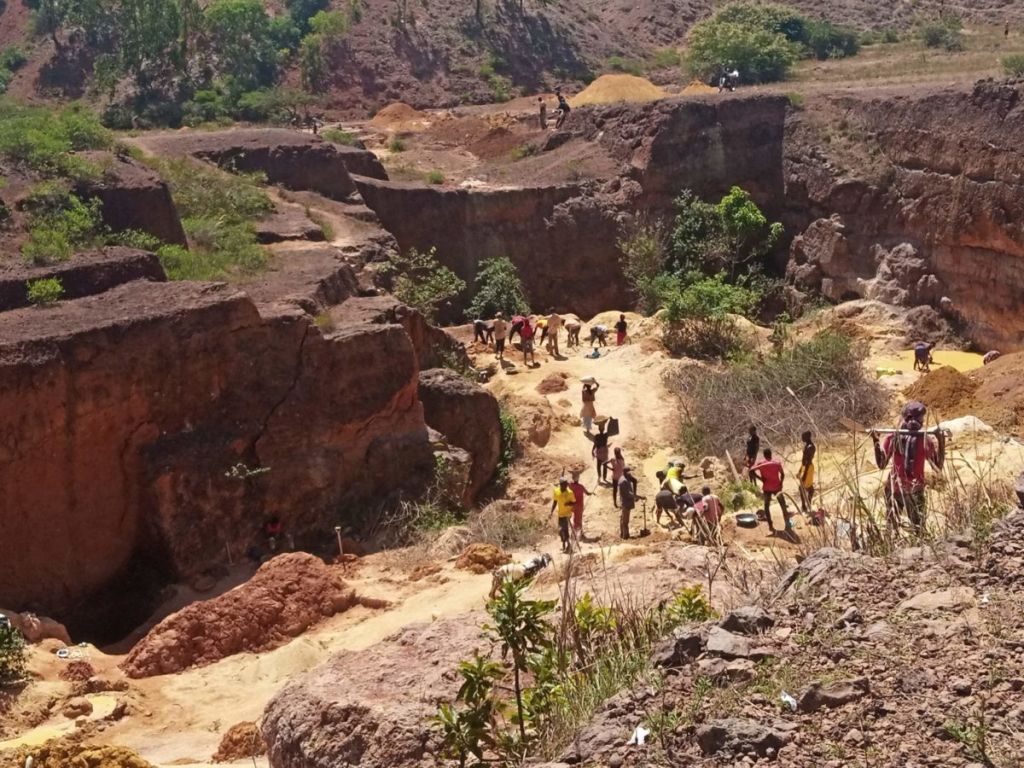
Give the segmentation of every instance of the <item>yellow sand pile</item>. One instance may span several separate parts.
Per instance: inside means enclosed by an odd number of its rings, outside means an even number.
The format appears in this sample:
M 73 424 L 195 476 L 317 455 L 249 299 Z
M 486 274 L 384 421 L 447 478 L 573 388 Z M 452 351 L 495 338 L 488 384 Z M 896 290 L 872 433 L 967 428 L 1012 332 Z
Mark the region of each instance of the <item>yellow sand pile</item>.
M 370 124 L 377 129 L 386 130 L 409 130 L 426 127 L 431 122 L 428 115 L 402 102 L 395 102 L 383 108 L 370 120 Z
M 33 768 L 154 768 L 151 764 L 132 751 L 124 748 L 112 746 L 86 746 L 62 741 L 58 741 L 45 745 L 26 749 L 13 753 L 5 753 L 3 766 L 23 766 L 29 756 L 33 757 Z
M 712 93 L 716 93 L 717 89 L 706 84 L 699 80 L 694 79 L 681 91 L 681 95 L 700 95 Z
M 666 97 L 665 91 L 648 80 L 644 78 L 626 74 L 607 74 L 599 77 L 586 88 L 570 100 L 570 105 L 575 107 L 590 104 L 604 104 L 622 101 L 640 102 L 657 100 Z

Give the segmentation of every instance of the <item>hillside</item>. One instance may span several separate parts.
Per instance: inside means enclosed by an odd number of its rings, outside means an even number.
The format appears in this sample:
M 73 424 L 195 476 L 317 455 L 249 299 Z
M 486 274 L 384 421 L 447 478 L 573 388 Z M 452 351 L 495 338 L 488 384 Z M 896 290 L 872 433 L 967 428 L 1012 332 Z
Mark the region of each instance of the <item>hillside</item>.
M 655 65 L 655 52 L 681 46 L 690 27 L 713 11 L 711 0 L 641 0 L 637 2 L 564 0 L 548 4 L 529 2 L 522 8 L 511 2 L 483 2 L 483 25 L 474 16 L 474 3 L 463 0 L 438 0 L 411 4 L 402 17 L 401 0 L 364 0 L 362 11 L 346 34 L 344 46 L 331 58 L 319 106 L 338 116 L 361 117 L 392 101 L 403 101 L 418 107 L 441 107 L 498 101 L 511 97 L 550 90 L 558 83 L 576 89 L 595 75 L 618 65 L 656 71 L 661 66 L 661 78 L 679 79 L 669 56 Z M 31 13 L 23 0 L 0 2 L 0 49 L 25 45 L 31 50 L 28 64 L 16 72 L 7 91 L 18 97 L 49 96 L 80 97 L 94 58 L 73 35 L 65 35 L 60 57 L 48 37 L 30 42 Z M 950 6 L 940 0 L 905 0 L 884 4 L 861 0 L 824 3 L 819 0 L 795 0 L 790 4 L 809 14 L 862 29 L 909 28 L 919 19 L 932 17 Z M 1024 26 L 1024 4 L 987 0 L 956 9 L 971 24 Z M 297 53 L 287 64 L 281 82 L 296 89 L 301 84 Z M 271 14 L 281 14 L 282 3 L 267 1 Z M 334 8 L 349 7 L 340 0 L 331 0 Z

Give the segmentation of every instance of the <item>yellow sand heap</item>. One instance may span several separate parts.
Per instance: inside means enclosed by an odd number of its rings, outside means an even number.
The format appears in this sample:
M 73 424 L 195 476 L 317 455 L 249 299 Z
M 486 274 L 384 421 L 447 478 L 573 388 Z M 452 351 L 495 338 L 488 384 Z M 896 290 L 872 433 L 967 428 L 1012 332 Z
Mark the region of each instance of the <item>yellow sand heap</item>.
M 430 122 L 430 116 L 402 102 L 393 102 L 382 109 L 369 121 L 373 127 L 383 130 L 411 130 L 426 127 Z
M 604 104 L 622 101 L 640 102 L 657 100 L 666 97 L 665 91 L 644 78 L 626 74 L 607 74 L 597 78 L 586 88 L 570 100 L 570 105 L 575 107 L 590 104 Z
M 694 79 L 681 91 L 681 95 L 700 95 L 712 93 L 716 93 L 717 89 L 706 84 L 699 80 Z

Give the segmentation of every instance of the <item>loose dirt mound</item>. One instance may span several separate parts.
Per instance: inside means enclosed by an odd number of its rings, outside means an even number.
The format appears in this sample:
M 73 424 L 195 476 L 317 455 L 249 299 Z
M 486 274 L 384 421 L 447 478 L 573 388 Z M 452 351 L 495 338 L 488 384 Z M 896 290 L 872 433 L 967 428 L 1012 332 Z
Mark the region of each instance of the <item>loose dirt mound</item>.
M 456 567 L 477 574 L 489 573 L 500 566 L 511 562 L 511 556 L 492 544 L 480 543 L 475 543 L 468 546 L 459 557 L 456 562 Z
M 21 768 L 29 757 L 33 758 L 32 768 L 154 768 L 151 763 L 144 760 L 136 753 L 125 748 L 113 746 L 86 746 L 61 742 L 51 742 L 41 746 L 26 748 L 10 753 L 0 761 L 0 765 Z
M 61 680 L 72 682 L 78 682 L 88 680 L 96 674 L 95 670 L 89 662 L 82 660 L 72 660 L 63 668 L 59 674 Z
M 974 394 L 977 384 L 963 374 L 950 367 L 939 367 L 924 376 L 907 389 L 905 393 L 908 397 L 923 402 L 932 410 L 946 416 L 961 416 L 961 410 L 966 401 Z
M 1024 437 L 1024 351 L 1005 355 L 993 362 L 971 373 L 971 378 L 976 384 L 970 412 L 995 428 Z
M 562 373 L 552 373 L 539 383 L 536 389 L 539 394 L 546 395 L 561 392 L 568 390 L 568 385 L 566 381 L 568 374 Z
M 193 666 L 203 666 L 243 651 L 256 652 L 272 649 L 299 635 L 319 621 L 347 609 L 356 603 L 355 592 L 328 566 L 314 556 L 303 553 L 290 553 L 275 558 L 262 566 L 248 582 L 233 590 L 210 600 L 193 604 L 163 620 L 135 646 L 122 666 L 130 677 L 138 678 L 178 672 Z
M 571 106 L 581 106 L 589 104 L 604 104 L 625 101 L 639 102 L 656 100 L 666 97 L 665 91 L 647 79 L 631 75 L 621 74 L 603 75 L 595 80 L 586 88 L 570 100 Z
M 716 93 L 718 90 L 698 80 L 692 80 L 681 92 L 682 95 L 699 95 Z
M 386 130 L 407 130 L 419 127 L 424 127 L 429 124 L 429 116 L 425 113 L 418 110 L 402 102 L 395 102 L 383 108 L 370 120 L 370 124 L 377 129 Z
M 218 749 L 211 758 L 212 762 L 223 763 L 266 754 L 266 745 L 255 722 L 240 722 L 231 727 L 223 736 Z

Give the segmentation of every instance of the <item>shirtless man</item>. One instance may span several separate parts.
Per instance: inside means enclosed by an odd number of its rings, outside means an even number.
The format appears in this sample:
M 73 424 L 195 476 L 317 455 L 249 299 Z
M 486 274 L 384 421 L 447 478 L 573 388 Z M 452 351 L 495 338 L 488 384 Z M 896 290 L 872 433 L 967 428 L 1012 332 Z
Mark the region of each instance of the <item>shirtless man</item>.
M 503 360 L 504 351 L 505 347 L 508 329 L 508 325 L 501 312 L 497 312 L 492 325 L 495 344 L 496 359 Z
M 547 319 L 547 349 L 550 354 L 555 357 L 560 357 L 559 342 L 559 333 L 564 319 L 552 309 Z

